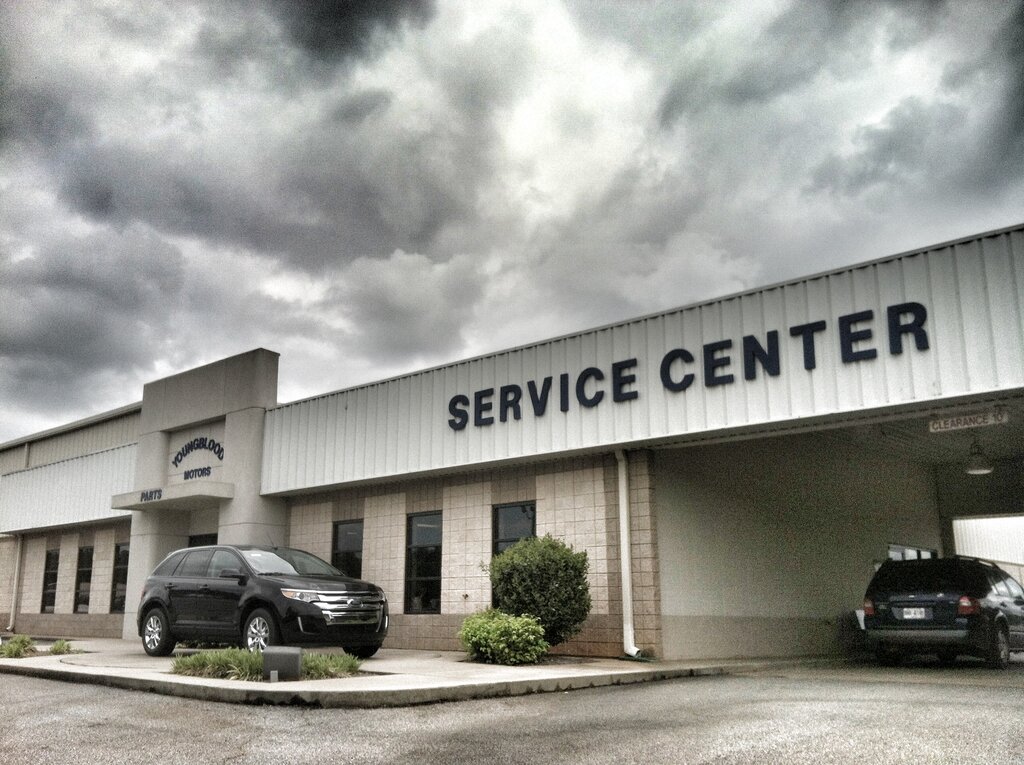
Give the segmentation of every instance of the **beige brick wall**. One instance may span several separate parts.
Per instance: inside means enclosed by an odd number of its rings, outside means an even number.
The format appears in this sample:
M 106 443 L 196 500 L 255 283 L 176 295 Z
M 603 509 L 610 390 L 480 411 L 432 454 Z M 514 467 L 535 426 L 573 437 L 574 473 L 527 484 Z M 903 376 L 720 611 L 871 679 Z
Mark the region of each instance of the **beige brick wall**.
M 96 530 L 93 535 L 93 554 L 90 590 L 89 614 L 109 614 L 113 571 L 114 547 L 117 530 L 112 527 Z
M 404 599 L 405 520 L 407 512 L 407 497 L 405 492 L 366 497 L 364 503 L 363 578 L 373 582 L 384 589 L 388 596 L 391 612 L 401 612 Z
M 60 552 L 57 587 L 54 614 L 73 614 L 74 589 L 77 569 L 77 556 L 80 536 L 78 532 L 60 534 Z
M 49 540 L 46 535 L 26 537 L 24 544 L 21 585 L 18 609 L 19 614 L 40 614 L 43 585 L 43 575 L 45 563 L 45 554 L 49 546 Z
M 328 498 L 295 506 L 290 514 L 289 545 L 312 553 L 330 562 L 331 555 L 333 511 L 335 502 Z
M 443 491 L 442 514 L 442 614 L 455 614 L 468 615 L 489 607 L 491 599 L 490 581 L 483 567 L 490 561 L 492 544 L 491 499 L 491 482 L 478 482 L 445 487 Z
M 621 655 L 622 639 L 618 528 L 617 464 L 613 455 L 597 456 L 404 483 L 386 487 L 367 487 L 290 500 L 290 544 L 330 559 L 333 521 L 364 519 L 363 577 L 383 587 L 389 596 L 392 618 L 387 646 L 431 650 L 460 650 L 456 634 L 464 617 L 491 605 L 491 586 L 483 566 L 490 561 L 492 545 L 492 509 L 494 505 L 536 501 L 538 535 L 550 534 L 587 553 L 593 610 L 581 634 L 558 650 L 563 653 L 587 655 Z M 642 452 L 630 457 L 633 569 L 637 643 L 649 651 L 659 644 L 657 554 L 655 549 L 647 456 Z M 404 614 L 404 591 L 406 518 L 413 513 L 442 511 L 442 601 L 440 614 Z

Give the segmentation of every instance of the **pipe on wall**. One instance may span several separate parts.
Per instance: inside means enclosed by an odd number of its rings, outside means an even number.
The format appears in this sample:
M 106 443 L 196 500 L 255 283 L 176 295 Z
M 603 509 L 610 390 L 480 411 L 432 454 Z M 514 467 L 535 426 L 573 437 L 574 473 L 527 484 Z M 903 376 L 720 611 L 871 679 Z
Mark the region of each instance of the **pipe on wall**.
M 635 636 L 633 612 L 632 569 L 628 472 L 629 465 L 624 450 L 615 451 L 618 468 L 618 498 L 621 576 L 622 587 L 623 631 L 623 646 L 625 654 L 633 658 L 640 657 L 641 651 L 635 644 Z
M 11 608 L 9 622 L 6 628 L 6 632 L 13 632 L 15 624 L 15 620 L 19 607 L 20 582 L 21 576 L 21 568 L 23 553 L 23 545 L 24 535 L 18 534 L 16 538 L 15 568 L 13 578 L 13 583 L 11 601 Z

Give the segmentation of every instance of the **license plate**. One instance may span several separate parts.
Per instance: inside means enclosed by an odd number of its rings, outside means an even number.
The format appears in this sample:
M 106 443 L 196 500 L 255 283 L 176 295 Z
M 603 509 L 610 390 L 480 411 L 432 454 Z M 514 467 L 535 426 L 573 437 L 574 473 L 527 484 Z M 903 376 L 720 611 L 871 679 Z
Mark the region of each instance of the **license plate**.
M 922 607 L 916 607 L 914 608 L 903 608 L 902 614 L 904 619 L 926 619 L 926 609 Z

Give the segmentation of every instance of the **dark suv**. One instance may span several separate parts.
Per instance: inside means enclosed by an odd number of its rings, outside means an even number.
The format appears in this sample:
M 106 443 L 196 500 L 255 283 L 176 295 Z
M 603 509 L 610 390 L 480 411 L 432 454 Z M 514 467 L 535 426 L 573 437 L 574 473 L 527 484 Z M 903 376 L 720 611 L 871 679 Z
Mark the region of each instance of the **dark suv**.
M 1018 582 L 993 563 L 978 558 L 958 557 L 900 561 L 889 560 L 882 564 L 867 588 L 864 603 L 864 625 L 869 642 L 882 664 L 895 664 L 902 654 L 936 654 L 943 663 L 953 663 L 960 654 L 984 658 L 992 668 L 1006 668 L 1011 652 L 1024 651 L 1024 590 Z
M 217 545 L 179 550 L 168 555 L 146 580 L 137 616 L 138 633 L 149 656 L 170 655 L 177 640 L 236 643 L 252 651 L 261 651 L 269 645 L 296 644 L 339 646 L 357 657 L 367 658 L 378 651 L 388 631 L 388 608 L 385 593 L 376 585 L 348 577 L 313 554 L 291 548 Z

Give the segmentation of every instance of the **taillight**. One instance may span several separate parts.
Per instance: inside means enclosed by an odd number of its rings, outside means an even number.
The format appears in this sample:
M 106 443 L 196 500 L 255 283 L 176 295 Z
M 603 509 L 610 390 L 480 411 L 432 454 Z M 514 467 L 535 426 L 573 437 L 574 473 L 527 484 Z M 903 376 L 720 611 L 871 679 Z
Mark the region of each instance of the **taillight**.
M 869 598 L 865 598 L 863 604 L 863 610 L 865 616 L 875 616 L 875 609 L 873 601 Z
M 961 596 L 958 601 L 957 606 L 957 616 L 965 616 L 974 615 L 980 613 L 980 605 L 977 599 L 966 596 Z

